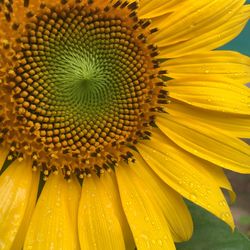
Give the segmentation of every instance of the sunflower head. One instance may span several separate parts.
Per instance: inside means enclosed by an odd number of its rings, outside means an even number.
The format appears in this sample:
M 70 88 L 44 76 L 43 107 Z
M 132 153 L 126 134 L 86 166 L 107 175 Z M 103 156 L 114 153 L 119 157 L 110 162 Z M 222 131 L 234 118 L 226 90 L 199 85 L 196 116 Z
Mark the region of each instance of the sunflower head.
M 7 250 L 81 249 L 88 250 L 162 249 L 175 250 L 175 242 L 187 241 L 191 237 L 193 229 L 192 218 L 183 198 L 188 199 L 209 211 L 234 228 L 234 222 L 221 188 L 229 190 L 232 201 L 235 195 L 227 178 L 224 174 L 223 168 L 242 173 L 249 173 L 250 147 L 238 138 L 250 137 L 250 119 L 249 90 L 245 85 L 250 79 L 250 61 L 248 57 L 235 52 L 214 50 L 240 34 L 250 15 L 250 8 L 241 0 L 83 0 L 0 0 L 0 223 L 0 249 Z
M 32 157 L 34 169 L 41 166 L 46 176 L 51 171 L 58 171 L 60 168 L 67 177 L 74 171 L 81 177 L 94 171 L 99 174 L 104 171 L 117 165 L 120 160 L 128 160 L 133 157 L 130 148 L 140 140 L 151 136 L 147 128 L 154 124 L 154 118 L 153 111 L 162 110 L 160 105 L 167 103 L 167 91 L 162 89 L 164 82 L 161 76 L 164 72 L 159 69 L 159 62 L 154 57 L 158 55 L 157 48 L 146 40 L 157 30 L 148 28 L 150 21 L 139 19 L 136 13 L 138 6 L 136 2 L 124 2 L 96 1 L 80 2 L 63 1 L 57 4 L 41 4 L 33 7 L 29 1 L 24 1 L 21 7 L 25 13 L 25 19 L 20 22 L 12 13 L 12 2 L 4 6 L 5 12 L 5 22 L 11 31 L 11 39 L 3 41 L 1 52 L 4 63 L 2 67 L 4 74 L 1 82 L 3 95 L 7 97 L 1 101 L 4 117 L 1 140 L 11 148 L 11 157 L 23 158 L 27 155 Z M 12 112 L 8 111 L 12 106 Z

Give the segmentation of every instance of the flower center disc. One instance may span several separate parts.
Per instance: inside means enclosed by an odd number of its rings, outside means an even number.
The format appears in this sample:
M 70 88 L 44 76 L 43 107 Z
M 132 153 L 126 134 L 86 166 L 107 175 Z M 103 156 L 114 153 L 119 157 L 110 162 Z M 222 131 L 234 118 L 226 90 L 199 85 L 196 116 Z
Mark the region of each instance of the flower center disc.
M 138 20 L 135 12 L 136 4 L 119 1 L 113 5 L 108 1 L 97 1 L 84 4 L 80 3 L 71 5 L 62 0 L 62 3 L 54 6 L 41 5 L 38 13 L 34 16 L 30 13 L 29 22 L 25 27 L 25 32 L 16 40 L 22 48 L 16 51 L 17 62 L 12 79 L 13 83 L 14 103 L 17 113 L 13 120 L 17 121 L 18 127 L 6 138 L 12 145 L 15 140 L 15 149 L 24 154 L 32 154 L 35 168 L 39 164 L 46 170 L 63 168 L 70 173 L 73 171 L 84 172 L 98 171 L 112 167 L 122 158 L 127 160 L 132 156 L 128 149 L 140 139 L 145 137 L 147 133 L 146 128 L 154 120 L 150 111 L 159 104 L 159 94 L 164 99 L 166 94 L 161 88 L 157 62 L 153 58 L 156 53 L 154 46 L 147 44 L 146 39 L 150 32 L 147 28 L 149 21 Z

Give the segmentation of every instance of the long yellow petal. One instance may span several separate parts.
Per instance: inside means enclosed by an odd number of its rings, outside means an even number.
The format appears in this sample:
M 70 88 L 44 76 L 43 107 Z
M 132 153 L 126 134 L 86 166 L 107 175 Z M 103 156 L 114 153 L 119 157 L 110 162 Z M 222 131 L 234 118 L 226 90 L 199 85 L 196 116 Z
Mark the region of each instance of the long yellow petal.
M 125 164 L 121 164 L 117 169 L 116 174 L 123 207 L 132 232 L 135 240 L 136 246 L 138 250 L 151 249 L 157 250 L 158 249 L 166 249 L 170 250 L 175 249 L 172 236 L 168 226 L 168 224 L 161 210 L 158 206 L 155 198 L 150 196 L 152 192 L 146 185 L 144 181 L 136 175 L 132 168 Z
M 167 107 L 167 112 L 171 115 L 178 117 L 182 119 L 192 121 L 196 120 L 205 124 L 207 124 L 220 129 L 224 130 L 233 136 L 241 138 L 250 138 L 250 117 L 241 115 L 206 110 L 196 107 L 187 104 L 176 100 L 172 99 L 170 104 Z
M 33 172 L 31 188 L 28 202 L 23 219 L 16 236 L 11 248 L 11 250 L 21 250 L 23 247 L 24 242 L 27 231 L 32 217 L 36 202 L 37 198 L 39 179 L 40 174 L 39 171 L 35 171 L 37 172 Z
M 76 179 L 74 179 L 69 183 L 60 175 L 53 175 L 52 173 L 49 177 L 38 200 L 36 207 L 29 226 L 24 245 L 24 250 L 33 249 L 37 250 L 52 249 L 57 249 L 66 250 L 70 249 L 75 250 L 80 249 L 78 240 L 77 225 L 77 212 L 80 195 L 80 186 Z
M 218 217 L 224 220 L 233 228 L 234 226 L 233 219 L 222 192 L 215 180 L 204 168 L 200 167 L 204 162 L 181 149 L 173 143 L 158 131 L 158 136 L 155 132 L 149 141 L 145 141 L 138 144 L 137 147 L 141 155 L 148 164 L 162 180 L 183 196 L 206 209 Z
M 179 8 L 178 12 L 174 13 L 166 18 L 163 16 L 155 20 L 156 24 L 159 30 L 152 38 L 153 42 L 158 44 L 160 47 L 191 40 L 196 37 L 205 33 L 207 33 L 213 30 L 230 21 L 239 11 L 242 7 L 244 0 L 208 0 L 198 1 L 188 0 Z
M 114 211 L 118 219 L 122 229 L 125 246 L 126 249 L 134 249 L 135 247 L 134 239 L 124 212 L 122 206 L 120 196 L 116 179 L 115 175 L 112 171 L 108 174 L 103 176 L 99 181 L 101 181 L 106 188 L 105 191 L 111 201 L 113 205 Z
M 215 165 L 207 161 L 202 161 L 200 158 L 199 161 L 196 165 L 200 164 L 199 165 L 199 171 L 203 173 L 204 175 L 214 179 L 214 185 L 216 185 L 221 188 L 223 188 L 229 191 L 229 196 L 230 194 L 231 201 L 234 201 L 236 197 L 236 195 L 234 192 L 230 182 L 229 181 L 222 168 Z M 153 137 L 153 141 L 156 140 L 159 142 L 162 138 L 162 134 L 157 130 L 154 130 Z
M 227 82 L 231 84 L 241 85 L 250 82 L 250 58 L 241 54 L 236 52 L 226 51 L 211 51 L 182 57 L 168 60 L 161 64 L 162 69 L 167 71 L 167 76 L 177 79 L 186 79 L 214 81 L 214 82 L 219 81 Z
M 229 191 L 229 194 L 231 202 L 234 202 L 236 198 L 236 195 L 234 191 L 233 190 L 232 186 L 227 177 L 225 174 L 223 169 L 215 165 L 208 162 L 204 161 L 201 167 L 207 171 L 207 175 L 211 175 L 211 176 L 215 181 L 218 185 L 220 187 Z
M 156 200 L 163 213 L 165 218 L 167 221 L 175 242 L 180 242 L 188 240 L 192 235 L 193 229 L 193 225 L 191 216 L 188 209 L 181 196 L 181 195 L 176 192 L 162 181 L 160 178 L 158 178 L 152 170 L 142 158 L 139 153 L 133 152 L 136 160 L 135 163 L 128 164 L 133 168 L 133 171 L 137 174 L 138 178 L 141 178 L 146 184 L 148 188 L 150 197 L 155 197 Z
M 152 18 L 164 15 L 164 14 L 171 13 L 175 11 L 181 10 L 182 5 L 181 4 L 186 1 L 184 0 L 167 0 L 169 1 L 161 0 L 153 0 L 155 1 L 149 0 L 140 0 L 139 3 L 139 7 L 140 5 L 138 12 L 139 17 L 143 19 L 146 18 Z
M 118 216 L 117 206 L 119 201 L 114 199 L 113 193 L 114 191 L 108 189 L 114 184 L 111 184 L 112 180 L 108 173 L 99 178 L 96 176 L 91 177 L 84 180 L 78 216 L 79 237 L 82 250 L 100 250 L 98 249 L 108 250 L 125 249 L 125 245 L 121 222 Z
M 236 172 L 245 173 L 250 173 L 250 147 L 239 139 L 233 137 L 222 130 L 197 121 L 195 122 L 189 121 L 179 118 L 165 114 L 157 117 L 157 124 L 160 129 L 174 142 L 181 147 L 192 154 L 211 162 L 221 167 L 229 169 Z
M 208 110 L 212 110 L 216 111 L 247 115 L 250 117 L 250 91 L 247 87 L 243 85 L 239 85 L 231 84 L 225 81 L 221 81 L 219 78 L 217 81 L 200 80 L 190 79 L 183 79 L 179 80 L 172 80 L 168 81 L 168 86 L 165 90 L 169 91 L 169 96 L 176 99 L 191 105 L 202 108 Z
M 0 249 L 4 250 L 6 249 L 10 249 L 17 234 L 24 217 L 28 202 L 32 187 L 32 175 L 31 160 L 23 160 L 21 163 L 17 160 L 9 166 L 0 177 L 0 241 Z
M 160 48 L 160 57 L 169 58 L 180 57 L 186 55 L 202 52 L 209 51 L 219 47 L 227 43 L 233 39 L 238 36 L 245 26 L 249 18 L 250 14 L 250 8 L 247 4 L 247 6 L 243 6 L 240 10 L 233 15 L 232 18 L 220 25 L 206 32 L 204 28 L 202 33 L 197 35 L 192 38 L 182 41 L 177 42 L 177 43 Z M 216 21 L 212 20 L 211 24 L 215 25 Z M 190 34 L 195 34 L 195 32 L 190 32 Z M 213 9 L 213 13 L 217 11 Z M 159 46 L 159 42 L 155 43 Z M 163 38 L 160 39 L 164 40 Z M 203 26 L 206 27 L 206 25 Z

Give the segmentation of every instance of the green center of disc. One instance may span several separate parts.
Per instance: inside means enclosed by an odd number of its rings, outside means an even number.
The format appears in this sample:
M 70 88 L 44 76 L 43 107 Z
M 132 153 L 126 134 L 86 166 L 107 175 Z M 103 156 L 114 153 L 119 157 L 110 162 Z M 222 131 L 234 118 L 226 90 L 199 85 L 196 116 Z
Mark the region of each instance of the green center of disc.
M 78 113 L 88 113 L 93 115 L 99 112 L 104 111 L 105 107 L 112 103 L 112 97 L 113 93 L 112 88 L 113 81 L 111 76 L 109 76 L 107 71 L 104 66 L 105 64 L 104 60 L 100 61 L 95 58 L 95 54 L 89 55 L 85 52 L 84 47 L 77 51 L 79 52 L 72 53 L 66 51 L 52 60 L 51 64 L 55 65 L 55 69 L 53 74 L 54 82 L 54 91 L 57 93 L 56 98 L 58 100 L 58 104 L 62 103 L 64 107 L 67 106 L 74 110 L 78 110 Z

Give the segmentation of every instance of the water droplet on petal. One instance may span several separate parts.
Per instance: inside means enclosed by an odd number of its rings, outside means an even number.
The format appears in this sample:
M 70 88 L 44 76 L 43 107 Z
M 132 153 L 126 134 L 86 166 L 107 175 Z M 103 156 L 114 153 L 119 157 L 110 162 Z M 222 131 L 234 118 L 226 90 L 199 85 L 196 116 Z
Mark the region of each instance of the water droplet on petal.
M 162 240 L 158 240 L 158 242 L 159 246 L 163 246 L 163 244 Z
M 194 187 L 194 183 L 190 182 L 189 184 L 192 189 Z
M 221 206 L 225 206 L 226 204 L 227 203 L 223 200 L 219 202 L 220 207 Z
M 189 196 L 190 200 L 195 201 L 197 199 L 197 195 L 193 193 L 189 195 L 191 196 L 190 197 Z
M 138 239 L 139 241 L 142 240 L 144 241 L 147 248 L 150 249 L 149 238 L 146 234 L 140 234 L 140 238 Z

